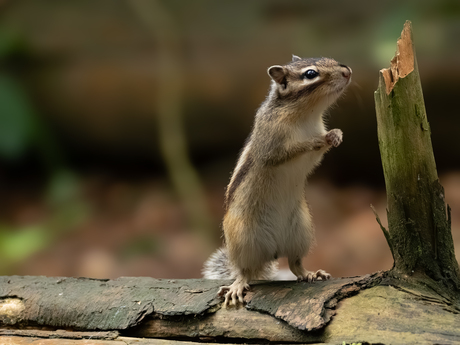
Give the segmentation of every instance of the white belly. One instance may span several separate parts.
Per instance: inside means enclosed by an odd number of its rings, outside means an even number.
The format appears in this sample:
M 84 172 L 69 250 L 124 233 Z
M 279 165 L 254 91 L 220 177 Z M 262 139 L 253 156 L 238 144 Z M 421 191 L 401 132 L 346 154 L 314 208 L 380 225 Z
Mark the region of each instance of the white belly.
M 310 232 L 311 228 L 311 221 L 305 201 L 305 187 L 307 177 L 321 160 L 323 154 L 316 152 L 312 152 L 276 167 L 271 168 L 269 179 L 270 183 L 266 185 L 266 189 L 262 196 L 263 200 L 259 200 L 257 204 L 260 208 L 258 214 L 260 216 L 255 218 L 261 223 L 256 225 L 267 236 L 272 236 L 277 248 L 277 252 L 279 256 L 283 256 L 287 253 L 292 252 L 290 248 L 298 242 L 303 240 L 303 235 L 298 232 Z

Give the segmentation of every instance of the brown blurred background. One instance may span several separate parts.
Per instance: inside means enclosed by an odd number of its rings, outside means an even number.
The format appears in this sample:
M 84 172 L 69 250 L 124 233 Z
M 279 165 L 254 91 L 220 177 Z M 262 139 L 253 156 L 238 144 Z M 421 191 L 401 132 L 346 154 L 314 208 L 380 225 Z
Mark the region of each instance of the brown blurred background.
M 412 20 L 416 46 L 438 171 L 453 213 L 453 232 L 457 255 L 460 259 L 460 143 L 457 139 L 460 123 L 458 105 L 460 85 L 460 4 L 459 0 L 373 1 L 232 0 L 228 1 L 201 0 L 113 1 L 109 0 L 0 0 L 0 274 L 97 277 L 148 276 L 159 278 L 198 278 L 203 261 L 222 243 L 220 226 L 224 191 L 239 151 L 250 130 L 255 111 L 264 98 L 269 87 L 268 66 L 289 62 L 292 53 L 305 57 L 330 56 L 353 68 L 353 84 L 330 113 L 328 126 L 344 130 L 344 144 L 328 153 L 308 186 L 308 196 L 317 230 L 318 245 L 306 262 L 308 269 L 324 268 L 334 276 L 351 276 L 392 267 L 391 254 L 369 205 L 373 204 L 386 224 L 384 183 L 378 148 L 373 93 L 377 86 L 379 69 L 389 66 L 405 19 Z

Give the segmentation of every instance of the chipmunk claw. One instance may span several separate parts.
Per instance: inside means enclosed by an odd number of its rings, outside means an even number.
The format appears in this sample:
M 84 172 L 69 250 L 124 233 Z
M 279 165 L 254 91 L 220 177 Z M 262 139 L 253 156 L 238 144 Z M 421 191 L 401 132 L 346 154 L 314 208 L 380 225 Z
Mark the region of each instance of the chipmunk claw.
M 237 306 L 244 303 L 244 298 L 243 300 L 245 290 L 249 290 L 249 285 L 242 283 L 235 282 L 229 286 L 222 286 L 219 290 L 217 294 L 219 296 L 224 296 L 225 294 L 225 299 L 223 305 L 224 309 L 225 308 L 232 305 Z

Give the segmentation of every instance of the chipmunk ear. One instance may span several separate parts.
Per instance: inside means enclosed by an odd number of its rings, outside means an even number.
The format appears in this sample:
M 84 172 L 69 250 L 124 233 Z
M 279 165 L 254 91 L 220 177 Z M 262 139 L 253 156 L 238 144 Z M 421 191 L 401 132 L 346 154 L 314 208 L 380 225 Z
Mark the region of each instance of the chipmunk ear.
M 292 62 L 295 62 L 301 60 L 301 58 L 299 56 L 292 54 Z
M 270 67 L 267 71 L 269 75 L 276 83 L 280 85 L 284 88 L 286 88 L 287 84 L 286 73 L 285 68 L 279 65 L 275 65 Z

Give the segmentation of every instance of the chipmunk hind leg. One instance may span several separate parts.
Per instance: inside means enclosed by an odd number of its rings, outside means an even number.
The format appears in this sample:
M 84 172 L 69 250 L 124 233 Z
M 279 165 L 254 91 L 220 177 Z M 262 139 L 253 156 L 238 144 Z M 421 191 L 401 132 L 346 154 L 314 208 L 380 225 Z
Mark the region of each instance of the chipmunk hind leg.
M 331 275 L 322 270 L 314 272 L 309 271 L 304 268 L 302 262 L 302 258 L 308 254 L 310 247 L 315 246 L 315 241 L 314 230 L 309 210 L 306 202 L 303 202 L 298 212 L 294 213 L 297 215 L 293 220 L 292 225 L 292 236 L 297 240 L 291 241 L 292 246 L 288 251 L 288 261 L 289 267 L 292 272 L 297 278 L 299 280 L 311 282 L 317 280 L 327 280 L 331 278 Z

